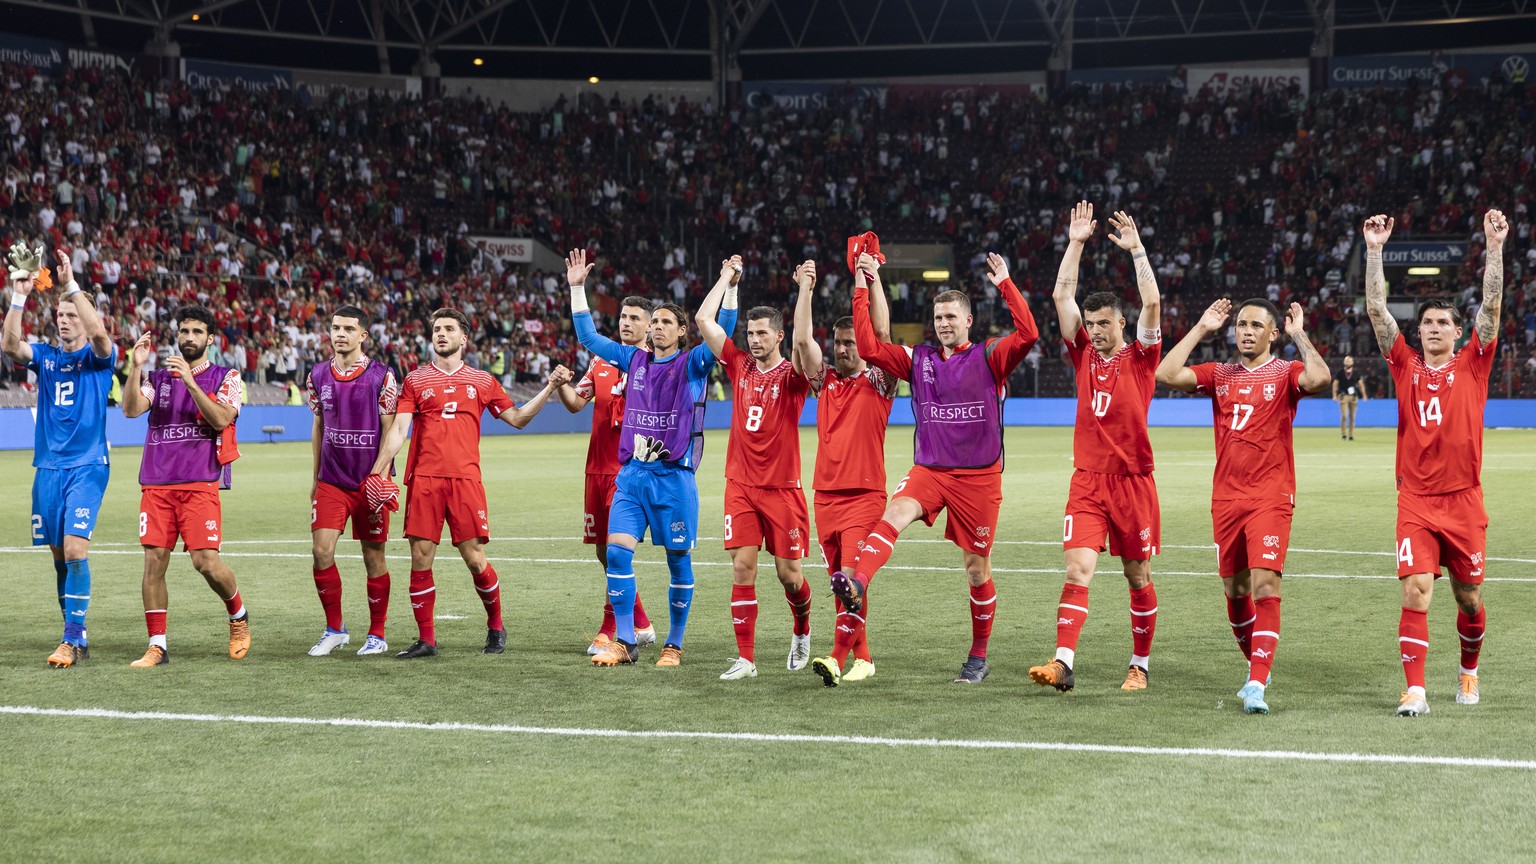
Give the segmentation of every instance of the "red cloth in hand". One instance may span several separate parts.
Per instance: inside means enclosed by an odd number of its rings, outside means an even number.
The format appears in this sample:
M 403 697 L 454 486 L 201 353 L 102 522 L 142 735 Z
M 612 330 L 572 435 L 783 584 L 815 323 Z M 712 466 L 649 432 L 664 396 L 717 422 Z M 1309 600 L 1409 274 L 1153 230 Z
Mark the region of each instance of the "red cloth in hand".
M 851 273 L 857 273 L 857 261 L 860 255 L 866 252 L 882 264 L 886 263 L 886 259 L 879 249 L 879 240 L 877 235 L 871 231 L 847 239 L 847 261 Z
M 376 513 L 386 510 L 392 512 L 399 510 L 399 487 L 392 479 L 378 474 L 370 474 L 363 483 L 361 489 L 365 494 L 370 509 Z

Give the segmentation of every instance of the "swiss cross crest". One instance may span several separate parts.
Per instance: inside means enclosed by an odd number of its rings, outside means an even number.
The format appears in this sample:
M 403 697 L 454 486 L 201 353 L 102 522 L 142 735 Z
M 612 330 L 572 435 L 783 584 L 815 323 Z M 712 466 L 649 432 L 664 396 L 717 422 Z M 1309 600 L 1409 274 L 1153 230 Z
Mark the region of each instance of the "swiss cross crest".
M 991 530 L 990 526 L 978 526 L 975 530 L 976 536 L 984 538 L 991 536 Z
M 476 398 L 476 391 L 474 385 L 466 385 L 466 390 L 467 398 L 472 400 Z
M 1454 385 L 1454 372 L 1450 372 L 1447 376 L 1446 381 L 1447 385 Z
M 434 388 L 425 388 L 422 392 L 420 399 L 424 400 L 432 398 L 434 394 Z
M 1273 382 L 1264 384 L 1263 389 L 1263 396 L 1266 401 L 1273 401 L 1276 394 L 1276 386 Z
M 770 398 L 777 399 L 779 395 L 780 388 L 779 384 L 776 383 L 771 386 Z
M 788 534 L 788 539 L 792 542 L 798 542 L 801 537 L 801 530 L 797 527 L 795 528 L 791 528 Z

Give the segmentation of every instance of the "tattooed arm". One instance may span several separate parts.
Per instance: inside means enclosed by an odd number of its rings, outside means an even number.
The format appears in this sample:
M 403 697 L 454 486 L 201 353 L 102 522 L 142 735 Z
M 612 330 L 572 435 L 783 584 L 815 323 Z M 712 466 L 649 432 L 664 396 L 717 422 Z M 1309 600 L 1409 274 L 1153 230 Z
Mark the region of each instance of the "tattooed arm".
M 1492 345 L 1497 337 L 1502 314 L 1503 276 L 1503 249 L 1508 230 L 1507 220 L 1501 211 L 1493 209 L 1485 213 L 1484 228 L 1486 251 L 1482 303 L 1475 321 L 1475 328 L 1479 343 L 1484 346 Z
M 1367 219 L 1363 227 L 1364 241 L 1366 249 L 1366 271 L 1365 282 L 1367 311 L 1377 338 L 1378 346 L 1383 356 L 1388 356 L 1399 335 L 1398 325 L 1388 309 L 1386 300 L 1387 290 L 1383 267 L 1383 248 L 1390 236 L 1396 221 L 1382 214 Z
M 1329 386 L 1333 379 L 1331 371 L 1319 352 L 1311 342 L 1303 324 L 1303 310 L 1300 304 L 1292 302 L 1284 323 L 1286 332 L 1296 346 L 1300 357 L 1305 366 L 1296 383 L 1309 394 L 1314 394 Z

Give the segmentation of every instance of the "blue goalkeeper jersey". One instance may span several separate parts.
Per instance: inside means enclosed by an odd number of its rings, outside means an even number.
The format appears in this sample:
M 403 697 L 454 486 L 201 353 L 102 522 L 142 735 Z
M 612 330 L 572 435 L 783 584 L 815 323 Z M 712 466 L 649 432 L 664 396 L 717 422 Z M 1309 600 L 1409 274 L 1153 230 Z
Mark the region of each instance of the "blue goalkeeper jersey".
M 108 398 L 112 388 L 117 349 L 115 345 L 107 358 L 97 357 L 89 343 L 72 353 L 44 343 L 29 344 L 33 357 L 27 368 L 37 374 L 38 404 L 35 422 L 34 467 L 56 469 L 108 464 L 106 417 Z

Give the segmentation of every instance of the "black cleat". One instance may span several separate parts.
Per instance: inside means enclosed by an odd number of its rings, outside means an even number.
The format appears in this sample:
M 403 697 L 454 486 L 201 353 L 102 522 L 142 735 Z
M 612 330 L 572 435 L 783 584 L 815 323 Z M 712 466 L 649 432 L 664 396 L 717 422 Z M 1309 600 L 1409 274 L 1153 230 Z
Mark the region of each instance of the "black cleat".
M 991 671 L 984 657 L 968 656 L 959 673 L 952 683 L 963 684 L 973 684 L 980 683 Z
M 79 662 L 88 661 L 90 658 L 90 653 L 88 645 L 83 644 L 76 647 L 76 661 Z
M 862 611 L 862 602 L 865 592 L 864 588 L 852 576 L 840 570 L 831 575 L 831 588 L 833 593 L 843 605 L 846 610 L 853 614 L 857 614 Z
M 485 645 L 482 651 L 483 654 L 502 654 L 506 646 L 506 634 L 505 630 L 488 629 Z
M 434 644 L 428 643 L 418 639 L 408 648 L 400 652 L 395 655 L 396 659 L 415 659 L 425 657 L 432 657 L 438 655 L 438 649 Z

